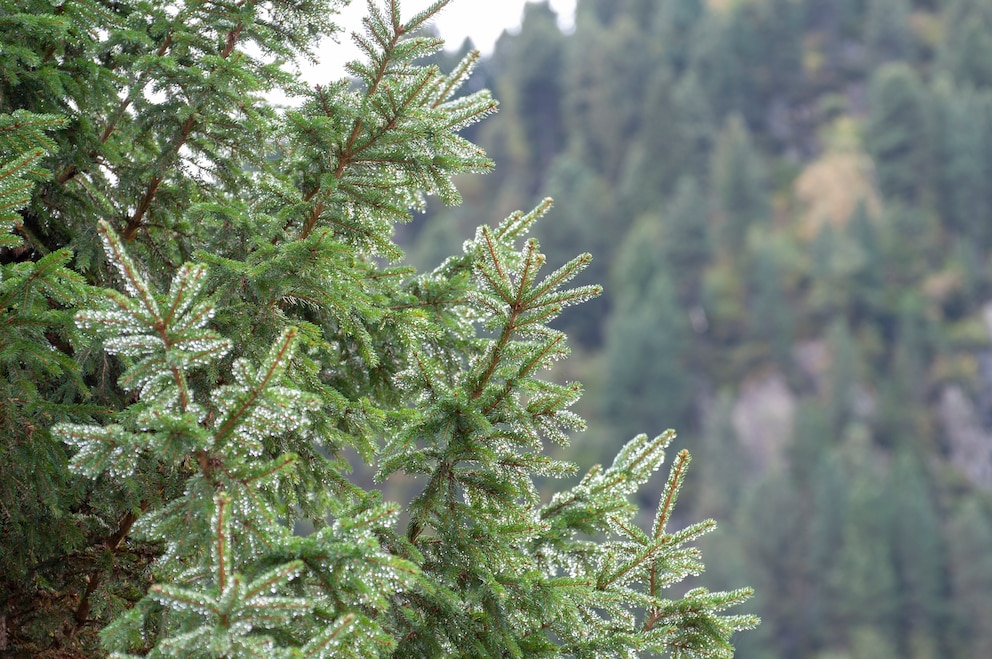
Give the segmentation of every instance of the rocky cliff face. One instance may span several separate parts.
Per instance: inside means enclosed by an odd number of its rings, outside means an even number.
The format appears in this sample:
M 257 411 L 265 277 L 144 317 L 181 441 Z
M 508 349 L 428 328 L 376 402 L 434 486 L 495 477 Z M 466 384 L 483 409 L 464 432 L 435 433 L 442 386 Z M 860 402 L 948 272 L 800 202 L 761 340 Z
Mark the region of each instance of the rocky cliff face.
M 976 486 L 992 490 L 992 350 L 985 350 L 975 356 L 977 371 L 976 391 L 973 395 L 957 384 L 946 385 L 941 391 L 936 411 L 941 431 L 941 439 L 947 452 L 949 462 L 960 471 Z M 983 307 L 982 316 L 992 343 L 992 301 Z
M 992 490 L 992 431 L 984 428 L 976 406 L 966 395 L 959 385 L 948 385 L 941 393 L 937 411 L 943 433 L 943 440 L 948 451 L 950 463 L 958 469 L 975 485 Z
M 743 383 L 731 414 L 733 427 L 740 443 L 751 458 L 753 467 L 758 473 L 783 466 L 785 449 L 791 440 L 797 400 L 781 374 L 774 372 L 749 379 Z

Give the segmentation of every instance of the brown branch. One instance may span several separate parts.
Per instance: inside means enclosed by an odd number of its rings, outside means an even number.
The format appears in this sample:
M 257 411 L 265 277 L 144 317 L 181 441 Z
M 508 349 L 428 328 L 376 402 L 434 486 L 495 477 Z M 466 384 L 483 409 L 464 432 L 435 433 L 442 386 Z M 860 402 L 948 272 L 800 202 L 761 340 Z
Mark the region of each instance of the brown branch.
M 689 454 L 684 448 L 677 456 L 677 460 L 672 469 L 667 495 L 660 508 L 658 522 L 654 531 L 655 538 L 660 538 L 664 533 L 664 529 L 671 515 L 677 484 L 688 464 Z M 658 566 L 653 562 L 649 569 L 649 593 L 653 598 L 658 596 Z M 649 631 L 657 620 L 660 614 L 657 610 L 652 610 L 649 617 L 644 626 L 644 631 Z
M 294 342 L 297 332 L 292 329 L 285 332 L 283 342 L 273 359 L 270 367 L 251 392 L 249 396 L 238 409 L 232 411 L 215 434 L 215 438 L 218 442 L 223 439 L 234 430 L 242 416 L 253 406 L 273 377 L 280 363 L 287 353 Z
M 91 608 L 91 600 L 92 596 L 102 583 L 105 573 L 104 569 L 98 569 L 88 576 L 86 588 L 73 615 L 73 625 L 69 632 L 71 638 L 76 631 L 88 621 Z M 132 511 L 128 511 L 120 519 L 117 530 L 105 539 L 102 544 L 112 553 L 116 553 L 122 543 L 129 533 L 131 528 L 139 516 Z M 149 506 L 148 502 L 142 501 L 139 508 L 143 513 Z
M 413 94 L 401 108 L 397 109 L 396 115 L 378 132 L 373 135 L 363 144 L 355 149 L 355 145 L 364 125 L 363 117 L 356 117 L 351 132 L 347 141 L 339 156 L 338 164 L 333 175 L 337 181 L 343 177 L 345 169 L 357 155 L 376 143 L 380 137 L 394 127 L 399 113 L 412 101 Z M 325 207 L 324 202 L 318 202 L 307 216 L 300 233 L 299 239 L 304 240 L 312 233 Z M 365 95 L 366 99 L 374 97 L 385 76 L 390 60 L 388 56 L 382 59 L 375 76 Z M 403 25 L 394 26 L 393 36 L 386 49 L 387 53 L 394 49 L 405 32 Z M 325 112 L 330 116 L 328 107 L 324 98 L 322 89 L 318 87 L 317 91 L 320 96 Z M 305 196 L 306 202 L 312 199 L 321 191 L 319 186 Z M 422 89 L 424 84 L 418 90 Z
M 450 94 L 455 86 L 461 82 L 466 74 L 467 70 L 475 64 L 481 57 L 481 52 L 475 48 L 467 54 L 458 67 L 450 76 L 444 88 L 440 90 L 435 101 L 431 107 L 438 108 Z
M 53 43 L 47 50 L 42 60 L 42 65 L 47 64 L 51 59 L 53 57 L 56 50 L 56 44 Z M 52 15 L 59 16 L 65 13 L 66 2 L 53 9 Z
M 216 530 L 217 536 L 218 586 L 221 593 L 225 593 L 228 568 L 225 562 L 225 547 L 230 541 L 225 534 L 226 508 L 229 500 L 226 496 L 222 495 L 215 500 L 219 509 L 217 516 L 217 526 Z
M 522 287 L 518 289 L 517 300 L 508 300 L 500 290 L 501 296 L 511 308 L 511 313 L 492 352 L 491 358 L 486 370 L 473 390 L 471 397 L 474 401 L 480 397 L 496 369 L 502 357 L 502 351 L 509 342 L 512 335 L 517 328 L 516 322 L 520 314 L 524 309 L 520 299 L 523 292 Z M 483 229 L 483 234 L 486 240 L 488 249 L 494 264 L 500 277 L 509 280 L 501 269 L 495 248 L 487 230 Z
M 127 109 L 133 101 L 134 89 L 121 101 L 101 135 L 99 139 L 100 145 L 105 144 L 116 129 Z M 58 175 L 57 180 L 59 184 L 64 184 L 79 173 L 79 169 L 74 164 L 70 164 Z M 173 35 L 170 31 L 156 52 L 156 56 L 161 57 L 166 53 L 173 43 Z M 99 153 L 94 149 L 87 154 L 90 160 L 94 161 Z
M 221 59 L 227 59 L 232 53 L 240 35 L 243 30 L 244 26 L 243 22 L 239 22 L 234 29 L 229 32 L 226 38 L 225 46 L 221 53 Z
M 133 240 L 142 226 L 142 221 L 157 193 L 163 179 L 159 176 L 153 176 L 139 205 L 132 216 L 128 221 L 121 235 L 125 241 Z M 181 148 L 187 141 L 196 123 L 196 112 L 191 111 L 189 115 L 180 128 L 180 132 L 171 149 L 171 157 L 177 156 Z M 221 58 L 226 59 L 230 56 L 244 27 L 244 22 L 240 22 L 226 35 L 225 46 L 221 53 Z
M 678 484 L 684 477 L 683 475 L 689 463 L 689 453 L 685 448 L 678 453 L 676 462 L 673 466 L 669 481 L 670 485 L 666 498 L 662 505 L 657 525 L 654 531 L 655 538 L 659 538 L 664 532 L 664 528 L 671 515 Z
M 153 176 L 141 200 L 132 216 L 128 221 L 124 229 L 121 233 L 122 238 L 126 241 L 130 241 L 134 239 L 142 225 L 142 219 L 150 207 L 153 200 L 162 181 L 162 178 L 158 176 Z
M 504 388 L 493 402 L 484 409 L 483 414 L 487 416 L 495 410 L 509 395 L 512 391 L 514 382 L 521 380 L 526 377 L 533 368 L 557 345 L 566 337 L 560 333 L 555 339 L 548 344 L 532 359 L 519 370 L 515 378 L 505 384 Z

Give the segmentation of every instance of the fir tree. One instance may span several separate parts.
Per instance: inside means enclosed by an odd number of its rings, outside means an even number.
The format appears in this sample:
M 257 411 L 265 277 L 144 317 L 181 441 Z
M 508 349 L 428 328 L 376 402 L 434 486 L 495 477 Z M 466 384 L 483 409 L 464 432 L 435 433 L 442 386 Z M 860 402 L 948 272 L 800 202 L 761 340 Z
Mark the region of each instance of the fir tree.
M 629 429 L 664 418 L 686 419 L 691 401 L 691 378 L 688 366 L 690 325 L 688 315 L 680 308 L 675 284 L 666 264 L 658 259 L 664 247 L 663 227 L 655 216 L 641 217 L 620 249 L 621 258 L 614 269 L 612 281 L 618 293 L 615 303 L 617 308 L 605 330 L 606 377 L 607 389 L 603 396 L 604 412 L 613 427 Z
M 992 23 L 992 5 L 982 0 L 956 0 L 947 3 L 944 11 L 948 33 L 939 52 L 938 61 L 961 84 L 969 87 L 988 88 L 992 83 L 992 67 L 988 56 L 992 51 L 992 38 L 989 34 L 989 27 Z
M 865 21 L 865 37 L 868 63 L 871 69 L 879 67 L 888 62 L 911 59 L 913 52 L 912 34 L 910 30 L 909 18 L 910 8 L 906 0 L 869 0 L 867 8 L 867 15 Z
M 977 93 L 972 90 L 963 91 L 943 84 L 939 89 L 938 97 L 942 111 L 942 127 L 939 148 L 942 166 L 937 174 L 937 206 L 947 227 L 981 248 L 991 244 L 990 227 L 992 221 L 988 202 L 989 196 L 985 182 L 992 167 L 989 155 L 989 145 L 992 140 L 992 101 L 987 93 Z
M 657 9 L 653 26 L 657 31 L 660 43 L 664 53 L 664 59 L 676 73 L 680 74 L 688 67 L 693 32 L 704 14 L 705 6 L 703 0 L 675 0 L 671 2 L 662 3 Z
M 718 246 L 731 255 L 738 254 L 747 237 L 748 231 L 752 226 L 770 223 L 771 210 L 767 194 L 767 184 L 763 164 L 753 145 L 750 134 L 740 116 L 732 115 L 726 121 L 711 158 L 711 173 L 712 189 L 720 219 L 717 235 Z
M 992 596 L 992 518 L 978 495 L 974 495 L 961 502 L 950 523 L 950 535 L 956 540 L 948 546 L 950 553 L 950 574 L 954 595 L 952 615 L 955 642 L 961 646 L 959 650 L 960 656 L 982 656 L 992 651 L 992 633 L 980 618 L 979 612 L 988 610 Z
M 457 132 L 496 109 L 487 91 L 458 95 L 479 54 L 471 53 L 449 74 L 417 62 L 440 50 L 441 40 L 417 32 L 447 1 L 404 19 L 397 1 L 370 3 L 349 79 L 307 89 L 281 64 L 312 56 L 318 40 L 333 33 L 334 0 L 158 3 L 84 0 L 60 5 L 9 0 L 0 5 L 0 217 L 4 230 L 0 285 L 0 366 L 6 375 L 0 411 L 5 436 L 0 463 L 0 653 L 35 656 L 193 657 L 630 656 L 643 651 L 684 657 L 732 655 L 731 634 L 756 623 L 754 617 L 722 614 L 750 591 L 670 593 L 670 587 L 704 567 L 691 543 L 713 527 L 711 521 L 669 528 L 690 457 L 678 452 L 649 530 L 639 528 L 632 496 L 661 466 L 674 433 L 634 437 L 608 468 L 594 467 L 578 483 L 542 500 L 534 478 L 571 475 L 577 468 L 543 455 L 547 442 L 564 444 L 583 421 L 569 411 L 581 387 L 546 380 L 545 370 L 568 353 L 565 335 L 548 325 L 564 308 L 598 295 L 598 286 L 567 286 L 590 262 L 585 254 L 546 274 L 538 242 L 524 236 L 551 204 L 478 230 L 462 251 L 425 275 L 406 267 L 391 233 L 433 194 L 449 205 L 460 201 L 451 177 L 490 168 L 490 160 Z M 421 487 L 406 509 L 349 480 L 348 454 L 376 467 L 380 481 L 403 474 Z M 301 99 L 298 109 L 278 111 L 262 95 L 277 89 Z
M 878 186 L 885 199 L 911 204 L 924 198 L 929 180 L 930 123 L 927 113 L 927 92 L 915 71 L 902 62 L 886 64 L 875 70 L 870 80 L 868 128 L 866 147 L 875 164 Z

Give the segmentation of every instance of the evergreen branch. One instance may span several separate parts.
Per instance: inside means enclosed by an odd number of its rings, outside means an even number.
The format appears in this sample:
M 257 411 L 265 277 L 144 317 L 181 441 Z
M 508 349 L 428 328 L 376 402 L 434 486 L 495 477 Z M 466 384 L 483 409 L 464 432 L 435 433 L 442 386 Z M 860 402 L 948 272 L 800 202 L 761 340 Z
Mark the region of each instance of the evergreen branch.
M 549 197 L 545 197 L 532 211 L 525 213 L 521 211 L 517 211 L 508 216 L 498 227 L 496 236 L 500 241 L 510 240 L 514 240 L 527 232 L 532 225 L 549 211 L 553 204 L 553 199 Z
M 163 180 L 163 176 L 153 175 L 146 188 L 141 200 L 120 234 L 124 240 L 129 242 L 135 238 L 143 223 L 143 219 L 154 199 Z M 188 116 L 182 124 L 178 133 L 169 149 L 168 159 L 172 160 L 178 157 L 181 149 L 186 143 L 195 127 L 199 109 L 206 101 L 208 93 L 204 93 L 196 104 L 191 104 Z M 220 60 L 227 60 L 233 52 L 238 39 L 244 28 L 244 23 L 240 21 L 228 33 L 225 38 L 225 46 L 220 55 Z M 210 80 L 216 74 L 220 67 L 218 66 L 211 70 L 206 82 L 207 89 L 211 88 Z M 239 7 L 248 0 L 242 0 L 237 3 Z
M 508 380 L 500 396 L 484 409 L 484 414 L 488 415 L 494 411 L 506 398 L 513 389 L 513 383 L 524 379 L 536 367 L 541 364 L 543 360 L 558 344 L 563 342 L 565 338 L 565 334 L 558 334 L 548 342 L 526 362 L 522 364 L 515 378 Z
M 254 580 L 246 587 L 245 598 L 251 600 L 276 591 L 276 587 L 294 579 L 300 574 L 304 566 L 303 561 L 295 560 L 275 568 L 265 573 Z
M 286 470 L 293 465 L 297 463 L 299 459 L 297 455 L 293 454 L 286 454 L 281 457 L 264 468 L 259 470 L 252 470 L 247 474 L 241 475 L 241 482 L 246 486 L 259 482 L 263 482 L 268 480 L 273 476 Z
M 691 461 L 691 457 L 688 451 L 683 448 L 677 455 L 672 467 L 662 495 L 662 505 L 659 507 L 653 529 L 654 538 L 660 538 L 665 532 L 665 528 L 671 516 L 675 501 L 684 481 L 686 471 Z
M 479 122 L 487 116 L 497 111 L 499 103 L 485 92 L 478 92 L 471 95 L 453 100 L 443 104 L 438 108 L 444 110 L 449 117 L 445 127 L 451 131 L 456 131 Z M 481 170 L 466 169 L 471 172 L 491 169 L 494 165 L 486 156 L 484 151 L 469 141 L 457 136 L 451 135 L 452 152 L 457 145 L 459 151 L 464 152 L 466 156 L 470 154 L 475 157 L 470 164 L 475 167 L 481 167 Z
M 157 304 L 145 278 L 139 273 L 136 266 L 127 254 L 107 222 L 101 220 L 98 224 L 97 231 L 104 240 L 106 250 L 112 262 L 123 277 L 128 290 L 136 295 L 152 321 L 152 327 L 162 336 L 166 326 L 162 318 Z M 121 301 L 122 308 L 126 311 L 126 305 Z
M 556 305 L 550 306 L 539 305 L 536 307 L 530 307 L 521 315 L 516 324 L 517 331 L 534 325 L 536 334 L 544 334 L 547 330 L 547 323 L 560 315 L 562 308 Z
M 122 275 L 126 287 L 138 300 L 138 308 L 131 300 L 111 291 L 105 293 L 117 309 L 109 312 L 85 311 L 78 314 L 79 322 L 86 326 L 95 326 L 99 332 L 112 335 L 105 344 L 109 351 L 143 358 L 122 376 L 121 383 L 132 383 L 145 389 L 160 378 L 159 366 L 166 364 L 179 394 L 180 411 L 185 412 L 192 402 L 186 379 L 185 369 L 204 364 L 222 355 L 229 347 L 229 342 L 201 328 L 212 316 L 212 304 L 196 301 L 206 281 L 206 267 L 185 265 L 173 277 L 167 314 L 163 315 L 159 303 L 145 278 L 127 254 L 119 239 L 106 223 L 101 221 L 98 228 L 111 261 Z
M 425 23 L 441 11 L 445 7 L 450 4 L 451 0 L 438 0 L 413 16 L 404 26 L 398 26 L 403 28 L 407 32 L 418 29 Z M 399 2 L 396 0 L 391 0 L 393 5 L 393 16 L 394 24 L 397 24 L 399 19 Z
M 438 108 L 455 93 L 460 86 L 466 81 L 481 57 L 481 51 L 474 49 L 467 53 L 452 73 L 448 76 L 444 86 L 437 94 L 432 107 Z
M 247 393 L 246 397 L 240 401 L 239 406 L 227 415 L 214 435 L 216 442 L 220 443 L 227 438 L 238 426 L 243 418 L 254 406 L 277 373 L 281 371 L 285 360 L 291 352 L 295 344 L 295 340 L 298 332 L 296 328 L 290 327 L 285 330 L 270 355 L 268 364 L 262 376 Z
M 646 534 L 638 527 L 632 523 L 625 520 L 615 515 L 609 515 L 608 518 L 610 524 L 615 530 L 619 530 L 620 534 L 624 536 L 630 541 L 635 542 L 643 547 L 647 546 L 650 541 Z
M 504 272 L 488 227 L 483 227 L 482 234 L 486 243 L 486 248 L 490 257 L 491 261 L 497 272 L 501 281 L 510 281 Z M 512 300 L 508 295 L 503 299 L 509 304 L 515 304 L 518 300 Z M 500 290 L 495 286 L 495 282 L 492 282 L 496 290 Z
M 357 156 L 376 145 L 388 132 L 394 129 L 400 116 L 421 93 L 432 77 L 429 72 L 409 93 L 406 98 L 398 107 L 394 105 L 391 118 L 377 131 L 371 134 L 360 144 L 356 144 L 364 124 L 361 116 L 356 119 L 345 147 L 338 155 L 338 164 L 332 175 L 338 182 L 344 179 L 346 170 L 349 165 L 359 161 Z M 366 98 L 371 102 L 385 74 L 389 59 L 388 54 L 395 47 L 404 32 L 398 31 L 387 46 L 387 51 L 373 84 L 366 94 Z M 306 239 L 316 226 L 325 208 L 324 201 L 318 201 L 310 213 L 300 233 L 300 239 Z M 318 195 L 319 187 L 307 194 L 308 199 Z M 397 160 L 391 160 L 392 164 L 397 164 Z
M 493 279 L 481 264 L 478 270 L 501 296 L 509 307 L 509 313 L 499 337 L 489 350 L 488 365 L 477 381 L 470 395 L 471 399 L 479 399 L 503 358 L 503 351 L 509 342 L 513 333 L 518 330 L 518 318 L 526 309 L 523 300 L 527 285 L 533 279 L 532 268 L 536 271 L 542 259 L 536 250 L 536 243 L 528 243 L 528 252 L 524 259 L 524 266 L 516 292 L 516 297 L 510 296 L 508 287 L 505 292 L 500 284 L 506 282 L 507 286 L 511 285 L 509 275 L 503 268 L 499 254 L 488 227 L 483 227 L 481 231 L 485 250 L 489 257 L 489 262 L 495 267 L 499 277 L 499 281 Z
M 532 278 L 536 275 L 536 270 L 544 263 L 544 256 L 538 252 L 537 242 L 532 239 L 527 242 L 523 270 L 520 275 L 520 279 L 515 300 L 515 304 L 521 306 L 523 310 L 528 308 L 524 306 L 526 304 L 525 293 L 532 282 Z
M 88 576 L 86 586 L 73 615 L 73 626 L 70 632 L 70 636 L 74 635 L 76 631 L 88 621 L 91 608 L 91 600 L 92 596 L 102 583 L 106 571 L 98 569 Z M 133 511 L 127 511 L 120 520 L 116 531 L 105 539 L 103 544 L 111 553 L 115 553 L 129 533 L 131 528 L 138 517 Z M 147 502 L 142 502 L 142 511 L 148 508 Z
M 214 502 L 216 510 L 213 523 L 214 537 L 213 551 L 216 569 L 215 573 L 218 590 L 223 594 L 227 589 L 227 581 L 230 568 L 231 554 L 230 540 L 229 536 L 230 522 L 226 513 L 231 500 L 227 494 L 222 492 L 215 497 Z
M 70 470 L 80 473 L 90 478 L 96 478 L 105 471 L 110 471 L 112 475 L 122 477 L 130 475 L 134 467 L 135 457 L 133 451 L 134 437 L 118 424 L 101 426 L 74 424 L 63 424 L 55 427 L 54 431 L 68 443 L 77 446 L 78 450 L 72 457 L 69 463 Z
M 383 55 L 380 59 L 372 81 L 368 86 L 364 95 L 366 102 L 374 97 L 386 75 L 390 61 L 390 54 L 395 48 L 403 34 L 402 25 L 394 25 L 392 37 L 387 43 L 382 44 L 383 50 Z M 352 129 L 345 145 L 338 155 L 338 164 L 333 174 L 335 180 L 341 180 L 353 154 L 354 145 L 360 134 L 364 125 L 364 119 L 361 115 L 353 121 Z M 299 238 L 306 239 L 314 229 L 324 209 L 324 202 L 318 201 L 306 220 L 301 230 Z M 311 199 L 317 196 L 322 189 L 318 186 L 306 195 L 306 199 Z M 369 6 L 370 16 L 378 12 L 371 0 L 369 0 Z M 394 11 L 398 12 L 398 7 L 393 7 Z M 374 52 L 369 52 L 371 57 Z M 371 20 L 366 17 L 365 21 Z
M 587 267 L 592 260 L 592 255 L 585 253 L 576 257 L 557 270 L 542 281 L 540 285 L 531 288 L 525 302 L 529 303 L 537 300 L 572 279 Z M 551 302 L 545 302 L 541 304 L 548 304 Z M 582 287 L 583 290 L 588 287 Z
M 639 482 L 645 481 L 663 462 L 666 449 L 675 438 L 675 431 L 670 429 L 650 440 L 646 434 L 640 435 L 623 447 L 615 459 L 613 468 L 620 469 L 629 474 Z
M 502 359 L 502 351 L 508 343 L 513 330 L 512 322 L 514 317 L 512 315 L 509 321 L 502 331 L 498 340 L 494 343 L 489 351 L 489 359 L 485 370 L 479 377 L 470 394 L 470 398 L 474 400 L 480 398 L 489 384 Z
M 3 184 L 2 191 L 5 197 L 8 195 L 13 195 L 25 189 L 29 189 L 33 184 L 26 182 L 15 184 L 15 188 L 5 183 L 5 179 L 13 177 L 16 179 L 23 175 L 32 173 L 28 169 L 46 154 L 45 150 L 40 148 L 19 155 L 19 156 L 12 161 L 5 163 L 0 171 L 0 184 Z M 0 210 L 7 206 L 6 203 Z
M 353 162 L 357 156 L 364 152 L 380 141 L 388 132 L 396 128 L 399 120 L 412 103 L 423 95 L 423 91 L 438 74 L 433 70 L 426 70 L 418 76 L 418 82 L 408 90 L 404 99 L 398 105 L 390 93 L 389 96 L 389 118 L 382 127 L 368 136 L 366 140 L 359 145 L 350 144 L 347 153 L 347 163 Z M 343 172 L 340 160 L 337 171 Z
M 118 105 L 101 134 L 98 141 L 102 145 L 106 143 L 117 128 L 133 101 L 135 95 L 144 85 L 144 76 L 150 71 L 146 68 L 138 77 L 126 96 Z M 56 178 L 58 184 L 63 185 L 76 176 L 80 171 L 76 164 L 68 164 Z M 170 30 L 166 35 L 155 54 L 155 58 L 162 58 L 173 44 L 174 31 Z M 99 153 L 94 149 L 88 152 L 88 158 L 91 163 L 96 161 Z M 177 17 L 177 21 L 182 21 L 182 11 Z
M 655 555 L 671 542 L 672 538 L 668 535 L 655 539 L 653 543 L 644 547 L 634 558 L 627 561 L 621 566 L 610 572 L 605 571 L 598 576 L 596 587 L 599 590 L 607 590 L 611 586 L 637 568 L 643 565 L 648 561 L 652 560 Z
M 303 657 L 307 658 L 325 656 L 329 650 L 338 644 L 341 636 L 348 634 L 354 626 L 356 621 L 356 614 L 352 613 L 347 613 L 336 620 L 321 633 L 310 640 L 301 648 Z
M 5 156 L 0 163 L 0 257 L 5 257 L 8 249 L 23 251 L 25 242 L 42 254 L 49 252 L 24 225 L 21 215 L 16 211 L 28 204 L 36 181 L 44 177 L 47 172 L 35 166 L 45 154 L 54 150 L 56 145 L 44 132 L 61 127 L 66 121 L 58 115 L 30 113 L 19 109 L 10 114 L 0 114 L 0 151 Z M 20 235 L 21 239 L 7 234 L 11 230 Z
M 220 615 L 220 608 L 215 598 L 205 594 L 163 583 L 152 585 L 149 589 L 149 593 L 153 599 L 164 605 L 182 610 L 185 609 L 194 611 L 203 616 Z

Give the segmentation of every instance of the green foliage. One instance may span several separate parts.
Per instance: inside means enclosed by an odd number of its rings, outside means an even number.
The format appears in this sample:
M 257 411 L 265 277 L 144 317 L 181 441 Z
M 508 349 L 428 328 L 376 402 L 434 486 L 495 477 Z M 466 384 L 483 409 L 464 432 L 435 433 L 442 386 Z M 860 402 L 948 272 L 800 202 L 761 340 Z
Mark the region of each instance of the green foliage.
M 43 167 L 42 158 L 56 148 L 49 132 L 64 125 L 64 120 L 54 115 L 39 115 L 20 109 L 0 116 L 0 238 L 0 393 L 0 425 L 6 438 L 0 447 L 0 499 L 3 503 L 3 532 L 19 540 L 0 543 L 0 564 L 10 579 L 25 579 L 31 564 L 57 558 L 59 550 L 50 546 L 50 533 L 61 534 L 68 547 L 79 541 L 79 531 L 66 516 L 64 507 L 72 497 L 66 494 L 72 487 L 65 469 L 65 448 L 51 439 L 51 424 L 85 409 L 72 393 L 82 384 L 78 366 L 65 349 L 75 333 L 69 308 L 86 300 L 88 292 L 80 276 L 67 267 L 72 257 L 70 250 L 36 251 L 31 247 L 31 231 L 24 226 L 21 210 L 30 204 L 33 187 L 52 173 Z
M 699 305 L 701 282 L 705 267 L 712 259 L 714 250 L 710 219 L 711 209 L 708 200 L 704 197 L 698 181 L 694 178 L 686 176 L 680 179 L 662 220 L 662 236 L 660 251 L 664 261 L 669 264 L 677 283 L 679 301 L 685 306 Z
M 645 216 L 637 224 L 620 251 L 624 258 L 614 268 L 613 284 L 618 293 L 615 311 L 606 329 L 607 390 L 603 397 L 604 413 L 613 426 L 629 429 L 667 419 L 686 419 L 691 394 L 688 358 L 689 320 L 679 308 L 675 286 L 665 264 L 659 258 L 665 244 L 660 223 L 650 216 Z
M 0 115 L 0 153 L 5 154 L 0 166 L 0 229 L 3 233 L 0 239 L 0 247 L 9 248 L 22 246 L 23 240 L 10 234 L 13 230 L 24 231 L 18 210 L 28 204 L 31 198 L 30 192 L 36 181 L 42 180 L 49 173 L 37 165 L 43 156 L 56 146 L 46 132 L 65 123 L 56 115 L 36 115 L 24 110 L 16 110 L 11 114 Z
M 548 456 L 548 444 L 564 445 L 585 422 L 573 411 L 582 387 L 549 379 L 548 370 L 568 354 L 565 333 L 550 326 L 564 309 L 599 295 L 599 286 L 572 283 L 591 261 L 586 253 L 547 273 L 538 240 L 524 237 L 551 202 L 478 230 L 462 251 L 425 275 L 405 266 L 392 232 L 432 195 L 449 205 L 461 201 L 452 177 L 492 167 L 482 150 L 458 134 L 496 109 L 488 91 L 459 92 L 479 56 L 469 52 L 450 75 L 424 61 L 443 45 L 419 30 L 448 3 L 442 0 L 404 21 L 397 2 L 370 3 L 351 79 L 305 89 L 282 64 L 311 56 L 318 41 L 333 34 L 334 1 L 160 4 L 83 2 L 53 5 L 8 1 L 0 12 L 0 208 L 4 208 L 0 302 L 0 418 L 6 437 L 0 452 L 0 652 L 43 657 L 633 656 L 637 651 L 683 657 L 730 657 L 732 634 L 757 624 L 755 617 L 723 613 L 750 597 L 750 590 L 675 592 L 675 586 L 704 568 L 694 543 L 714 526 L 710 520 L 674 529 L 673 510 L 690 464 L 686 450 L 675 457 L 647 532 L 633 499 L 661 467 L 674 433 L 635 436 L 608 468 L 594 467 L 576 484 L 545 498 L 538 486 L 575 473 L 576 466 Z M 406 507 L 349 475 L 353 461 L 374 470 L 383 488 L 401 479 L 418 489 Z M 262 95 L 275 89 L 297 98 L 299 106 L 278 111 Z
M 556 97 L 541 100 L 561 113 L 553 132 L 556 151 L 545 168 L 530 169 L 548 155 L 510 130 L 478 133 L 490 153 L 511 154 L 521 181 L 500 178 L 497 191 L 476 190 L 471 200 L 485 217 L 503 216 L 510 200 L 524 207 L 551 193 L 562 200 L 538 233 L 551 262 L 591 247 L 598 261 L 575 281 L 610 281 L 602 301 L 563 315 L 554 325 L 580 340 L 581 354 L 565 368 L 587 382 L 595 403 L 575 403 L 591 425 L 585 450 L 601 454 L 618 448 L 613 432 L 629 422 L 630 433 L 659 419 L 676 419 L 702 468 L 685 498 L 695 514 L 729 520 L 701 545 L 711 565 L 703 583 L 718 590 L 742 576 L 759 587 L 756 605 L 766 623 L 737 642 L 740 657 L 969 657 L 989 654 L 980 621 L 992 612 L 981 590 L 979 547 L 984 546 L 987 491 L 992 485 L 988 413 L 992 380 L 986 319 L 991 287 L 989 40 L 992 6 L 988 0 L 747 0 L 720 2 L 580 0 L 574 30 L 556 37 Z M 545 72 L 506 67 L 531 49 L 530 37 L 507 33 L 487 66 L 500 89 L 513 90 Z M 417 249 L 458 222 L 460 240 L 468 235 L 465 213 L 441 211 L 424 221 Z M 967 501 L 970 509 L 965 523 L 951 520 Z M 662 489 L 648 482 L 644 496 Z
M 991 140 L 992 104 L 988 95 L 969 90 L 965 91 L 945 85 L 937 90 L 938 106 L 942 114 L 942 130 L 936 148 L 944 165 L 938 173 L 938 206 L 948 225 L 977 245 L 986 246 L 992 243 L 992 233 L 988 230 L 992 220 L 987 202 L 989 195 L 987 187 L 978 180 L 987 180 L 986 174 L 992 166 L 989 155 L 989 145 Z
M 869 67 L 876 68 L 888 62 L 912 59 L 913 49 L 912 35 L 909 30 L 909 4 L 904 0 L 870 0 L 867 5 L 867 13 L 865 21 L 865 37 Z
M 881 67 L 873 73 L 869 94 L 870 115 L 866 146 L 875 163 L 880 191 L 889 199 L 911 203 L 921 199 L 927 184 L 930 128 L 927 115 L 925 93 L 918 75 L 913 69 L 902 63 L 893 63 Z
M 660 42 L 665 52 L 665 58 L 675 72 L 680 73 L 688 66 L 690 57 L 693 33 L 704 13 L 704 2 L 700 0 L 676 0 L 671 2 L 667 2 L 658 7 L 654 20 Z
M 715 147 L 711 164 L 711 177 L 716 195 L 716 203 L 720 216 L 718 234 L 719 247 L 729 253 L 737 253 L 746 239 L 749 228 L 756 223 L 767 222 L 770 218 L 765 172 L 759 156 L 754 150 L 750 134 L 739 116 L 735 115 L 727 119 Z
M 598 125 L 595 131 L 581 130 L 583 137 L 573 145 L 583 160 L 613 179 L 620 173 L 627 153 L 625 136 L 636 130 L 642 121 L 640 103 L 653 69 L 649 58 L 630 58 L 630 52 L 641 52 L 650 47 L 650 41 L 632 16 L 621 13 L 608 30 L 578 30 L 574 38 L 566 47 L 566 54 L 575 64 L 565 69 L 565 87 L 563 105 L 567 125 L 573 132 L 580 126 Z M 601 3 L 606 13 L 612 12 L 614 3 Z M 583 21 L 584 12 L 579 8 L 576 21 Z
M 563 118 L 560 106 L 563 63 L 563 37 L 557 27 L 555 14 L 547 4 L 527 3 L 521 29 L 514 48 L 500 65 L 505 75 L 502 79 L 516 83 L 513 88 L 499 89 L 503 112 L 509 112 L 515 128 L 523 133 L 521 137 L 536 161 L 528 163 L 535 181 L 540 181 L 540 172 L 545 171 L 561 148 Z
M 766 344 L 771 357 L 783 364 L 788 364 L 795 333 L 795 318 L 788 304 L 788 253 L 783 255 L 781 248 L 770 240 L 753 250 L 753 257 L 748 269 L 748 289 L 749 331 L 753 337 Z
M 992 83 L 992 72 L 987 55 L 992 47 L 988 27 L 992 18 L 992 6 L 981 0 L 959 0 L 948 3 L 947 14 L 948 33 L 946 39 L 942 42 L 938 60 L 947 71 L 957 80 L 966 85 L 978 88 L 988 88 Z
M 992 648 L 992 636 L 977 616 L 978 612 L 988 610 L 990 590 L 992 559 L 992 524 L 987 503 L 976 497 L 962 501 L 951 522 L 951 531 L 956 541 L 948 547 L 952 557 L 950 570 L 953 590 L 955 594 L 954 623 L 957 627 L 958 650 L 962 656 L 978 656 Z

